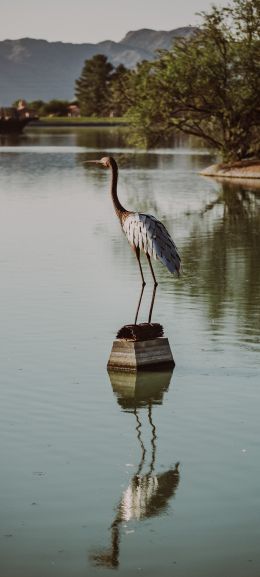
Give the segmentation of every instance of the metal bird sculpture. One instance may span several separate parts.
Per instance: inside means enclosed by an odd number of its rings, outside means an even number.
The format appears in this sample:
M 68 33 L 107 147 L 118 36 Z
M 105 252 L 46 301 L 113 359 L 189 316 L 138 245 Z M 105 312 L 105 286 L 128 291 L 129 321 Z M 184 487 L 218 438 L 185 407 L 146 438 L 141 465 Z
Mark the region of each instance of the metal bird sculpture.
M 135 320 L 136 324 L 145 284 L 143 272 L 140 259 L 140 252 L 143 251 L 146 255 L 154 282 L 154 289 L 148 322 L 150 323 L 156 288 L 158 284 L 154 272 L 151 261 L 151 257 L 162 262 L 171 273 L 176 273 L 179 277 L 181 266 L 181 260 L 176 246 L 164 225 L 153 216 L 148 214 L 130 211 L 124 208 L 119 201 L 117 192 L 118 172 L 118 167 L 114 157 L 104 157 L 100 160 L 92 160 L 86 162 L 96 164 L 111 169 L 111 194 L 113 205 L 127 239 L 135 253 L 138 263 L 142 280 L 142 290 L 137 309 Z

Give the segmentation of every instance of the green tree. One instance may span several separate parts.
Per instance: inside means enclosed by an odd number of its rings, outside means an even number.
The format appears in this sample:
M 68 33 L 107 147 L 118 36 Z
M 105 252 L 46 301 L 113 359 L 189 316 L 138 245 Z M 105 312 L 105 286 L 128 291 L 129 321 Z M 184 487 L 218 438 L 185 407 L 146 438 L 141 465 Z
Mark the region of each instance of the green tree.
M 130 103 L 127 114 L 132 126 L 132 130 L 129 135 L 129 141 L 135 145 L 147 148 L 152 148 L 159 144 L 164 144 L 173 132 L 172 115 L 170 111 L 171 99 L 167 93 L 168 87 L 164 92 L 162 74 L 160 73 L 161 61 L 152 62 L 144 61 L 138 64 L 136 70 L 133 71 L 128 81 L 128 99 Z
M 119 64 L 115 69 L 111 75 L 109 83 L 109 104 L 110 112 L 115 116 L 119 117 L 124 115 L 127 111 L 129 107 L 128 90 L 128 84 L 131 73 L 123 64 Z
M 86 60 L 80 77 L 76 82 L 76 87 L 75 94 L 80 106 L 81 114 L 87 116 L 104 116 L 109 113 L 109 83 L 113 69 L 113 66 L 108 62 L 107 57 L 101 54 L 99 54 L 88 60 Z
M 45 102 L 39 99 L 29 102 L 28 103 L 28 109 L 35 111 L 40 117 L 43 113 L 43 111 L 45 104 Z
M 259 149 L 260 98 L 260 0 L 233 0 L 232 4 L 222 8 L 213 7 L 210 13 L 202 13 L 202 26 L 191 38 L 177 40 L 171 51 L 160 51 L 159 57 L 155 62 L 143 62 L 132 76 L 129 90 L 135 102 L 130 109 L 129 116 L 133 125 L 135 138 L 147 146 L 152 146 L 165 139 L 176 130 L 202 138 L 208 145 L 218 149 L 225 161 L 235 160 L 256 155 Z
M 68 112 L 69 101 L 65 100 L 63 100 L 53 99 L 43 105 L 41 109 L 43 115 L 44 115 L 67 116 Z

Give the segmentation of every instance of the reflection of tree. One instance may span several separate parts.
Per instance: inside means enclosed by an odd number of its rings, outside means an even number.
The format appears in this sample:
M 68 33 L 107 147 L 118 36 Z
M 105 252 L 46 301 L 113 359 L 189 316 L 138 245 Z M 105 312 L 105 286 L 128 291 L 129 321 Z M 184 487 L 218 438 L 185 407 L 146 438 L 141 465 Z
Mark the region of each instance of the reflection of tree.
M 94 149 L 98 149 L 96 153 L 98 158 L 102 156 L 102 151 L 109 151 L 109 149 L 116 149 L 114 148 L 122 149 L 125 147 L 126 135 L 126 127 L 83 127 L 74 130 L 75 136 L 75 145 L 79 147 L 86 147 Z M 80 155 L 79 156 L 79 163 L 80 161 Z
M 232 303 L 240 317 L 244 319 L 245 332 L 249 323 L 251 328 L 259 329 L 259 320 L 255 313 L 255 304 L 259 298 L 260 277 L 259 258 L 260 228 L 260 213 L 259 209 L 260 189 L 253 191 L 241 184 L 230 183 L 224 183 L 215 201 L 208 205 L 203 209 L 200 221 L 194 214 L 190 217 L 194 222 L 190 238 L 181 251 L 184 263 L 187 263 L 188 272 L 187 287 L 193 296 L 205 297 L 204 302 L 208 303 L 209 318 L 219 319 L 224 315 L 226 303 Z
M 25 140 L 25 136 L 22 134 L 17 134 L 13 133 L 15 134 L 0 134 L 0 146 L 18 146 Z
M 240 218 L 249 218 L 254 217 L 256 208 L 257 196 L 260 202 L 260 183 L 257 187 L 254 181 L 249 183 L 248 187 L 245 187 L 245 183 L 241 183 L 241 179 L 240 182 L 234 184 L 234 182 L 226 181 L 223 184 L 216 199 L 212 202 L 206 205 L 202 213 L 203 214 L 211 210 L 218 205 L 223 205 L 223 217 L 224 219 L 228 218 L 232 220 Z M 255 191 L 253 193 L 254 187 Z
M 136 432 L 141 451 L 140 461 L 136 470 L 121 498 L 116 508 L 116 514 L 110 528 L 111 534 L 111 546 L 91 554 L 91 560 L 94 565 L 115 568 L 119 566 L 120 546 L 120 532 L 122 523 L 126 524 L 133 520 L 141 520 L 160 515 L 167 510 L 170 500 L 176 492 L 179 482 L 179 463 L 162 473 L 156 474 L 155 469 L 157 432 L 152 417 L 152 404 L 162 404 L 164 391 L 168 388 L 172 372 L 172 371 L 161 373 L 137 373 L 133 374 L 110 372 L 110 378 L 113 389 L 117 396 L 118 402 L 125 411 L 130 412 L 135 416 L 136 424 Z M 146 464 L 147 449 L 142 438 L 142 422 L 139 412 L 146 407 L 148 411 L 148 420 L 151 432 L 150 443 L 150 457 L 148 465 L 148 471 L 144 474 L 144 468 Z

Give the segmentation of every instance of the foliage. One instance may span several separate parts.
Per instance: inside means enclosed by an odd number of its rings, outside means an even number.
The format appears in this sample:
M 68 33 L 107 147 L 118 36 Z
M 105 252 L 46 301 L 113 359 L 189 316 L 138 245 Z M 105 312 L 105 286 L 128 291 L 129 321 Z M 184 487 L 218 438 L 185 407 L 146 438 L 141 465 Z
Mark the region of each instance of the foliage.
M 88 115 L 100 116 L 109 115 L 118 117 L 124 115 L 129 105 L 127 95 L 127 85 L 130 72 L 122 63 L 114 68 L 104 55 L 97 55 L 85 62 L 80 78 L 76 82 L 76 89 L 75 93 L 80 106 L 81 114 Z
M 63 116 L 68 114 L 68 110 L 69 102 L 70 101 L 64 100 L 53 99 L 48 102 L 43 104 L 41 108 L 41 114 L 44 115 L 50 115 Z
M 39 99 L 29 102 L 25 102 L 26 109 L 34 112 L 39 116 L 46 116 L 51 115 L 60 116 L 64 116 L 68 114 L 68 107 L 70 103 L 66 100 L 53 99 L 48 102 L 43 102 L 45 101 Z M 17 108 L 22 99 L 18 99 L 11 105 Z
M 41 116 L 41 121 L 45 122 L 46 120 L 46 125 L 64 126 L 64 124 L 69 125 L 67 126 L 74 125 L 79 125 L 99 126 L 116 125 L 120 126 L 125 126 L 125 122 L 124 119 L 116 117 L 95 117 L 93 116 L 89 117 L 81 116 L 77 117 L 69 116 L 52 116 L 51 117 Z
M 258 131 L 260 120 L 260 42 L 259 32 L 260 12 L 260 0 L 233 0 L 232 4 L 223 8 L 213 7 L 210 13 L 202 13 L 202 26 L 191 38 L 177 40 L 171 51 L 160 51 L 159 58 L 153 62 L 143 62 L 132 75 L 128 87 L 130 98 L 133 103 L 129 110 L 129 117 L 133 125 L 135 141 L 150 147 L 165 139 L 177 129 L 185 133 L 200 137 L 209 145 L 219 150 L 226 161 L 252 156 L 258 152 L 259 142 Z
M 94 55 L 92 59 L 86 60 L 80 77 L 76 82 L 76 87 L 75 94 L 80 106 L 81 114 L 87 116 L 97 115 L 98 116 L 104 116 L 108 114 L 109 110 L 109 82 L 114 67 L 108 62 L 107 57 L 101 54 Z
M 44 101 L 40 100 L 30 101 L 32 102 L 26 102 L 26 108 L 33 111 L 39 115 L 41 115 L 43 110 L 44 105 L 45 105 Z M 16 99 L 12 104 L 13 107 L 17 108 L 22 99 Z
M 109 86 L 109 104 L 110 114 L 118 117 L 123 116 L 127 111 L 129 106 L 129 102 L 127 96 L 127 89 L 129 80 L 131 73 L 123 64 L 119 64 L 114 70 L 110 77 Z

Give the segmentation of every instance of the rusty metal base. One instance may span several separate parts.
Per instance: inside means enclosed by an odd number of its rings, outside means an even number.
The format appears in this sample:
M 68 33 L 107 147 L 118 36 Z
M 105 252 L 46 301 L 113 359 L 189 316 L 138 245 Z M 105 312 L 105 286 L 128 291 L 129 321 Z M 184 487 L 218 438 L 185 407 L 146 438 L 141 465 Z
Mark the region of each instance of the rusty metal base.
M 131 324 L 125 325 L 118 331 L 116 335 L 117 339 L 121 339 L 135 341 L 144 341 L 151 340 L 155 339 L 164 335 L 164 330 L 161 324 L 157 323 L 141 323 L 139 324 Z

